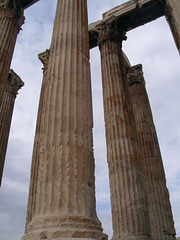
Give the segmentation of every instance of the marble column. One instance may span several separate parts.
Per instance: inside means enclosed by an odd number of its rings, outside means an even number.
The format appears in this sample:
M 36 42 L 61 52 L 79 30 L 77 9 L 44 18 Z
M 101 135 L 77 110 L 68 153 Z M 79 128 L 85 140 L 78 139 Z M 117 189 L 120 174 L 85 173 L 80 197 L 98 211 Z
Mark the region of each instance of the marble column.
M 6 81 L 8 77 L 10 66 L 15 45 L 16 39 L 19 32 L 23 23 L 24 23 L 24 18 L 23 13 L 24 11 L 20 4 L 21 3 L 17 0 L 13 0 L 13 1 L 9 0 L 3 1 L 5 0 L 0 0 L 0 53 L 0 105 L 1 105 L 3 94 L 5 87 Z
M 39 159 L 38 155 L 40 150 L 40 143 L 42 135 L 41 119 L 43 119 L 44 115 L 43 109 L 43 105 L 47 96 L 47 71 L 49 59 L 49 50 L 46 50 L 38 55 L 40 61 L 42 62 L 43 66 L 42 71 L 43 69 L 43 77 L 39 102 L 38 112 L 36 124 L 36 129 L 34 141 L 33 151 L 31 167 L 31 182 L 29 192 L 28 206 L 27 209 L 28 209 L 26 219 L 26 226 L 30 222 L 34 213 L 35 207 L 34 203 L 35 203 L 34 199 L 36 194 L 37 186 L 38 169 L 39 165 Z
M 21 238 L 24 240 L 33 240 L 46 239 L 50 240 L 71 239 L 106 239 L 106 235 L 103 234 L 101 224 L 97 217 L 95 203 L 95 188 L 93 147 L 92 132 L 93 123 L 92 116 L 92 102 L 90 77 L 88 29 L 87 14 L 87 4 L 86 0 L 58 0 L 53 33 L 49 56 L 47 71 L 43 88 L 42 105 L 39 109 L 40 113 L 38 120 L 37 125 L 40 130 L 36 130 L 35 143 L 35 148 L 32 161 L 32 166 L 28 208 L 25 235 Z
M 125 34 L 115 24 L 111 23 L 112 24 L 104 24 L 99 31 L 99 46 L 101 55 L 102 77 L 104 109 L 107 149 L 107 157 L 109 169 L 110 188 L 111 196 L 112 219 L 113 227 L 113 240 L 144 240 L 151 239 L 150 232 L 150 226 L 148 208 L 145 192 L 144 180 L 141 165 L 140 148 L 139 148 L 133 111 L 132 104 L 130 99 L 123 60 L 122 48 L 122 42 L 125 38 Z
M 1 184 L 2 178 L 4 165 L 7 147 L 9 135 L 10 128 L 13 111 L 16 96 L 18 91 L 24 84 L 23 82 L 17 74 L 11 69 L 9 72 L 9 74 L 8 78 L 6 82 L 5 91 L 3 97 L 2 103 L 0 107 L 0 186 Z
M 168 190 L 166 186 L 166 181 L 164 169 L 159 146 L 158 141 L 150 105 L 147 93 L 145 87 L 145 81 L 143 75 L 142 69 L 142 65 L 141 64 L 134 66 L 129 69 L 128 78 L 129 88 L 132 101 L 136 125 L 138 136 L 139 141 L 142 152 L 142 167 L 146 185 L 147 197 L 150 218 L 152 239 L 170 240 L 175 240 L 175 232 L 174 225 L 170 203 Z

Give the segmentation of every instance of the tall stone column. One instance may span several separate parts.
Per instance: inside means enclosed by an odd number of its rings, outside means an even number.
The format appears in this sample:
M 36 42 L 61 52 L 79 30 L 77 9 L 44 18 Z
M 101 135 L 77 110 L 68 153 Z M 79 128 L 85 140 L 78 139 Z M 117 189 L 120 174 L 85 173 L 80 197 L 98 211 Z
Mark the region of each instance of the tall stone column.
M 43 107 L 45 100 L 47 96 L 47 71 L 49 59 L 49 50 L 46 50 L 38 55 L 39 58 L 43 65 L 43 77 L 39 102 L 39 106 L 38 111 L 36 126 L 36 130 L 35 134 L 33 151 L 31 167 L 31 182 L 29 192 L 28 206 L 27 209 L 28 209 L 26 219 L 26 225 L 28 225 L 31 220 L 34 213 L 35 207 L 35 201 L 34 200 L 36 196 L 37 184 L 38 171 L 39 163 L 39 158 L 40 144 L 42 136 L 42 132 L 41 121 L 42 120 L 44 116 Z
M 165 0 L 166 4 L 166 10 L 165 14 L 167 21 L 168 22 L 173 36 L 177 47 L 180 54 L 180 1 L 178 0 Z
M 32 163 L 32 167 L 26 227 L 25 234 L 22 239 L 25 240 L 32 240 L 46 239 L 50 240 L 71 239 L 103 239 L 107 238 L 102 233 L 101 225 L 97 217 L 95 205 L 95 188 L 93 147 L 92 132 L 93 123 L 92 116 L 92 103 L 89 60 L 89 52 L 87 12 L 87 5 L 86 0 L 58 0 L 57 5 L 52 41 L 49 53 L 49 58 L 47 71 L 43 88 L 42 105 L 39 109 L 40 113 L 38 120 L 37 125 L 40 130 L 36 130 L 35 142 Z
M 150 234 L 150 226 L 147 201 L 145 195 L 145 188 L 141 165 L 140 149 L 138 143 L 135 123 L 132 106 L 130 99 L 123 60 L 123 56 L 121 48 L 122 40 L 125 39 L 124 33 L 112 24 L 106 24 L 101 27 L 99 34 L 99 45 L 101 54 L 102 76 L 103 93 L 106 136 L 107 150 L 107 157 L 109 169 L 110 188 L 111 196 L 112 219 L 113 227 L 113 240 L 144 240 L 151 239 Z
M 18 90 L 24 85 L 23 81 L 20 78 L 11 68 L 6 84 L 5 91 L 3 97 L 2 103 L 0 107 L 0 155 L 0 186 L 1 184 L 2 178 L 4 165 L 7 147 L 11 122 L 13 111 L 15 100 Z
M 22 25 L 24 22 L 24 18 L 23 13 L 24 11 L 20 4 L 20 0 L 0 0 L 0 106 L 2 101 L 3 95 L 4 90 L 5 92 L 5 87 L 9 72 L 11 62 L 14 49 L 17 36 L 20 30 Z
M 171 240 L 175 240 L 175 232 L 174 225 L 170 203 L 168 190 L 166 186 L 166 180 L 162 160 L 156 132 L 155 127 L 153 120 L 151 109 L 148 97 L 145 87 L 145 81 L 143 75 L 142 69 L 142 65 L 139 64 L 130 68 L 128 75 L 129 88 L 133 106 L 138 137 L 140 145 L 142 152 L 142 167 L 146 185 L 147 197 L 149 209 L 151 228 L 152 239 Z

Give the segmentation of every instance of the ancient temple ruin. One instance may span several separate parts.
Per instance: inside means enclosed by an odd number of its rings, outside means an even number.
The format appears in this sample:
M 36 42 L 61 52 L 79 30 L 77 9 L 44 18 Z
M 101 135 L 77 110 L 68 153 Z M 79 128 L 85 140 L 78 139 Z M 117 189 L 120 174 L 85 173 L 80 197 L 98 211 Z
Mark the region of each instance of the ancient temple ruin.
M 89 50 L 95 47 L 99 47 L 101 59 L 103 95 L 108 165 L 110 184 L 113 230 L 113 240 L 176 240 L 176 235 L 161 154 L 148 97 L 145 86 L 145 82 L 141 63 L 133 67 L 122 50 L 122 41 L 126 40 L 126 32 L 163 16 L 167 19 L 178 50 L 180 53 L 180 0 L 131 0 L 104 13 L 102 19 L 88 26 L 87 11 L 87 0 L 58 0 L 50 49 L 39 54 L 39 58 L 43 65 L 43 77 L 36 128 L 31 169 L 31 175 L 25 233 L 21 240 L 95 239 L 102 240 L 107 239 L 96 213 L 93 142 L 92 132 L 93 124 L 91 85 L 89 59 Z M 6 91 L 5 84 L 7 80 L 13 51 L 17 35 L 24 20 L 23 9 L 38 1 L 10 0 L 6 1 L 0 0 L 0 19 L 1 45 L 0 58 L 2 64 L 0 78 L 0 104 L 3 109 Z M 9 133 L 10 123 L 6 134 L 0 134 L 0 143 L 4 143 Z M 3 154 L 0 161 L 4 164 L 5 154 Z M 3 115 L 0 110 L 0 120 Z M 0 130 L 2 129 L 2 120 Z

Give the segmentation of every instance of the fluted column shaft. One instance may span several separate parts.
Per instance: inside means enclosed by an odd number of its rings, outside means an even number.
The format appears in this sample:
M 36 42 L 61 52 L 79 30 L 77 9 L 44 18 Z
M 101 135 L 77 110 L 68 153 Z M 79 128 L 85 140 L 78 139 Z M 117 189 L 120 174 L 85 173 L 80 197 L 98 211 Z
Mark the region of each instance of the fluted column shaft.
M 7 147 L 11 122 L 13 111 L 15 100 L 18 90 L 24 85 L 23 81 L 20 78 L 13 70 L 10 70 L 8 78 L 6 84 L 5 91 L 3 97 L 2 103 L 0 107 L 0 186 L 1 184 L 2 178 L 4 165 Z
M 23 239 L 42 239 L 81 238 L 86 238 L 101 239 L 103 235 L 101 225 L 96 215 L 95 202 L 94 158 L 93 153 L 92 130 L 93 125 L 92 116 L 92 102 L 90 77 L 87 8 L 86 0 L 58 0 L 57 5 L 52 41 L 49 53 L 49 59 L 46 78 L 44 88 L 43 104 L 39 109 L 41 117 L 39 117 L 37 125 L 39 129 L 36 131 L 39 147 L 35 142 L 35 148 L 32 161 L 31 184 L 30 188 L 26 229 Z M 35 186 L 35 190 L 32 194 L 32 186 Z
M 105 121 L 107 152 L 107 157 L 109 169 L 110 188 L 111 196 L 112 219 L 113 227 L 113 240 L 119 239 L 140 240 L 150 239 L 150 228 L 148 210 L 143 179 L 139 147 L 137 143 L 137 137 L 132 106 L 128 91 L 128 87 L 124 71 L 123 60 L 123 56 L 121 48 L 121 44 L 124 37 L 123 32 L 118 31 L 118 29 L 111 24 L 107 24 L 100 29 L 99 38 L 99 42 L 101 55 L 102 77 Z
M 130 93 L 132 101 L 135 119 L 139 142 L 141 147 L 142 153 L 142 166 L 145 179 L 146 187 L 150 218 L 152 239 L 171 240 L 175 240 L 175 232 L 174 225 L 170 203 L 168 190 L 166 186 L 166 180 L 162 160 L 156 132 L 155 127 L 153 120 L 151 109 L 148 97 L 145 87 L 145 83 L 142 70 L 142 65 L 137 65 L 130 68 L 128 75 L 128 80 Z
M 39 54 L 38 56 L 43 65 L 43 77 L 39 102 L 38 112 L 36 124 L 36 129 L 34 141 L 33 151 L 31 167 L 31 182 L 29 191 L 29 195 L 26 220 L 26 225 L 28 225 L 31 220 L 34 213 L 35 207 L 35 202 L 37 187 L 37 182 L 39 163 L 39 158 L 40 144 L 42 136 L 42 132 L 41 121 L 44 117 L 43 113 L 43 108 L 45 100 L 47 96 L 47 71 L 49 59 L 49 50 L 46 50 L 46 51 Z
M 17 0 L 9 1 L 11 0 L 5 0 L 7 1 L 0 0 L 0 53 L 0 105 L 1 105 L 3 94 L 8 76 L 11 62 L 14 49 L 17 36 L 21 28 L 21 26 L 24 22 L 23 9 L 20 5 L 19 1 Z

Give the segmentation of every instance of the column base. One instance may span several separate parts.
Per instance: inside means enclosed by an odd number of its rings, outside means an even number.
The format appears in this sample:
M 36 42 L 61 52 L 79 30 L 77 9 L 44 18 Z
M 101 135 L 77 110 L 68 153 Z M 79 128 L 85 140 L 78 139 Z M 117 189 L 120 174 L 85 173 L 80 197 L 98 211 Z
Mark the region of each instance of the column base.
M 50 240 L 98 240 L 100 239 L 90 238 L 53 238 Z
M 150 235 L 148 238 L 148 236 L 140 235 L 128 235 L 130 234 L 119 237 L 112 237 L 112 239 L 110 240 L 153 240 Z
M 41 232 L 37 233 L 33 233 L 25 234 L 22 238 L 22 240 L 108 240 L 108 236 L 105 234 L 98 235 L 100 236 L 98 238 L 97 236 L 94 238 L 90 238 L 86 237 L 88 238 L 78 237 L 80 238 L 72 237 L 67 237 L 69 238 L 61 237 L 47 237 L 47 239 L 44 235 L 45 238 L 42 238 L 42 237 L 44 234 L 44 232 Z M 53 233 L 48 233 L 48 235 L 53 235 Z M 80 233 L 83 235 L 84 233 L 85 232 Z M 62 234 L 61 232 L 60 234 Z M 57 235 L 57 232 L 56 233 Z
M 105 238 L 42 238 L 44 239 L 40 238 L 34 238 L 34 236 L 31 237 L 33 238 L 26 238 L 29 240 L 102 240 Z M 108 239 L 107 235 L 106 237 L 106 240 Z
M 22 240 L 107 240 L 108 236 L 102 232 L 102 228 L 100 223 L 98 219 L 85 218 L 84 216 L 76 216 L 72 217 L 66 216 L 61 217 L 51 216 L 52 217 L 37 218 L 33 218 L 31 222 L 26 226 L 26 231 L 23 237 L 22 236 Z

